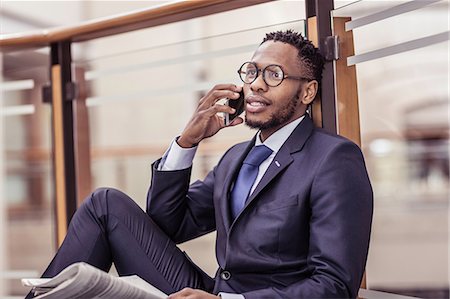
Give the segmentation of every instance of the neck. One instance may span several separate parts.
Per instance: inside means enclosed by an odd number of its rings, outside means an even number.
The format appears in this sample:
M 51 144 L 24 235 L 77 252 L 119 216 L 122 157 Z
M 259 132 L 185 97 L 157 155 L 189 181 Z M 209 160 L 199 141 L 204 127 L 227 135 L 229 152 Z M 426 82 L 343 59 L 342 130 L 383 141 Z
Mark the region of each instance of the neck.
M 305 115 L 305 112 L 297 117 L 293 118 L 286 122 L 280 125 L 273 127 L 264 129 L 260 129 L 260 138 L 261 142 L 264 142 L 266 140 L 273 134 L 280 129 L 292 122 L 296 120 Z
M 260 135 L 261 142 L 264 142 L 268 138 L 275 132 L 282 127 L 281 125 L 281 127 L 266 129 L 262 129 Z M 285 123 L 283 126 L 286 125 Z

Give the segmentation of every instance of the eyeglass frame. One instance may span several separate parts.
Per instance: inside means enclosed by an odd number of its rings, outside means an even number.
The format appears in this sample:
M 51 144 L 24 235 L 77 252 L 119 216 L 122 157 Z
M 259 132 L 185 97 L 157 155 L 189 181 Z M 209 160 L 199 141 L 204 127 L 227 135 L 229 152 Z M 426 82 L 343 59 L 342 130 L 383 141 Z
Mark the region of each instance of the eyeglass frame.
M 270 87 L 276 87 L 280 85 L 284 80 L 285 79 L 291 79 L 300 81 L 304 80 L 309 81 L 315 80 L 309 78 L 298 76 L 293 76 L 286 74 L 281 65 L 273 64 L 268 65 L 262 69 L 258 68 L 257 64 L 253 62 L 249 61 L 243 63 L 237 71 L 239 77 L 244 84 L 251 84 L 255 82 L 261 73 L 262 73 L 262 77 L 265 84 Z M 279 67 L 282 72 L 283 76 L 281 80 L 278 84 L 273 86 L 268 84 L 265 78 L 265 70 L 271 66 Z M 257 73 L 253 81 L 249 83 L 245 82 L 242 78 L 241 76 L 242 68 L 246 63 L 249 63 L 255 66 Z

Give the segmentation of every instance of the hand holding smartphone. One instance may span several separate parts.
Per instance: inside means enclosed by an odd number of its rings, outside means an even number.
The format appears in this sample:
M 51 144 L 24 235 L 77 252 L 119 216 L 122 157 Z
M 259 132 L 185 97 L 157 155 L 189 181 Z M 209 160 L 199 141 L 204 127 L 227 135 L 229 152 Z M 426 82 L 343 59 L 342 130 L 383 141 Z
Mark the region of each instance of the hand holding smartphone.
M 245 104 L 244 93 L 242 89 L 239 93 L 240 95 L 241 96 L 237 99 L 227 99 L 226 105 L 230 107 L 235 109 L 235 113 L 231 114 L 227 113 L 226 112 L 224 116 L 224 120 L 225 126 L 227 126 L 237 117 L 245 110 Z

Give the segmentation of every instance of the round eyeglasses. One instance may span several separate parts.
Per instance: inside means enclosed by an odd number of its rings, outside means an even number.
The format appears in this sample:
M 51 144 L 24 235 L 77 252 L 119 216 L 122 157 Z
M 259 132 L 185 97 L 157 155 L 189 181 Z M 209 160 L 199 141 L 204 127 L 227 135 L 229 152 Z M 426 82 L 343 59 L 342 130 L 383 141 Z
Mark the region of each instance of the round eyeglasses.
M 268 86 L 273 87 L 279 86 L 283 81 L 285 79 L 301 80 L 305 80 L 310 81 L 311 79 L 303 77 L 295 76 L 291 76 L 284 73 L 283 69 L 279 65 L 273 64 L 266 66 L 263 70 L 259 69 L 255 63 L 251 62 L 246 62 L 241 65 L 238 71 L 240 78 L 244 83 L 249 84 L 253 83 L 258 77 L 261 72 L 262 74 L 263 80 Z

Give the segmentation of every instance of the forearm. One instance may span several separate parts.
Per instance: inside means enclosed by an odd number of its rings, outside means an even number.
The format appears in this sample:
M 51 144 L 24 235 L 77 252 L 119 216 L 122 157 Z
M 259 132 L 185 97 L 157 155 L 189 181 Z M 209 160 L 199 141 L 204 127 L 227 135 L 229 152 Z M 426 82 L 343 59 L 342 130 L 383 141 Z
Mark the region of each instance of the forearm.
M 152 164 L 152 179 L 149 191 L 147 197 L 147 206 L 146 211 L 152 218 L 169 236 L 174 237 L 183 218 L 185 211 L 185 201 L 189 186 L 190 174 L 192 163 L 197 148 L 181 148 L 177 142 L 178 136 L 172 142 L 169 148 L 167 149 L 162 158 Z
M 156 169 L 163 171 L 181 170 L 184 169 L 192 167 L 193 160 L 198 146 L 188 148 L 182 147 L 179 143 L 179 136 L 172 141 L 170 146 L 161 159 L 160 159 Z
M 152 179 L 147 198 L 147 212 L 166 234 L 171 237 L 174 242 L 178 243 L 186 241 L 211 231 L 215 229 L 215 223 L 213 197 L 214 171 L 211 171 L 203 181 L 198 181 L 189 186 L 190 180 L 191 168 L 169 171 L 162 171 L 158 170 L 159 160 L 152 165 Z
M 187 208 L 186 197 L 188 192 L 190 179 L 191 168 L 171 171 L 161 171 L 157 169 L 160 159 L 152 165 L 152 178 L 150 187 L 147 196 L 147 203 L 146 212 L 158 225 L 165 233 L 173 239 L 176 235 L 183 220 Z

